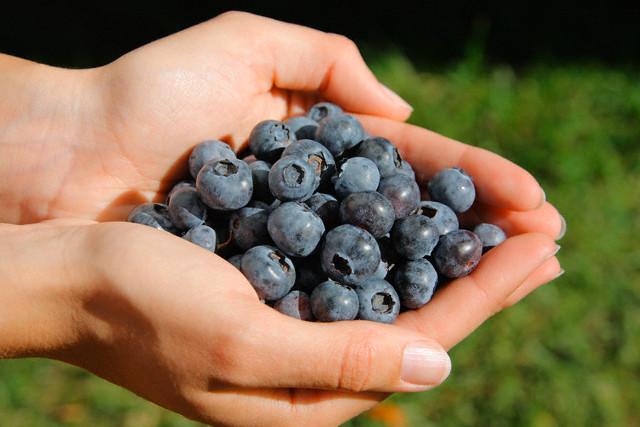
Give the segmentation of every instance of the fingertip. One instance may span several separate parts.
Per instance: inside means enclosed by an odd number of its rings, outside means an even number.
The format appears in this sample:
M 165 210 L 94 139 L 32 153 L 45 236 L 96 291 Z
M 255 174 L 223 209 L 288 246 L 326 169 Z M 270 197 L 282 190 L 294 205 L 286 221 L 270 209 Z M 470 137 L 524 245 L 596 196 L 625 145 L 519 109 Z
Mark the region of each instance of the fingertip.
M 427 341 L 410 342 L 405 348 L 403 353 L 400 380 L 406 384 L 396 391 L 408 392 L 422 391 L 430 389 L 442 383 L 449 375 L 451 371 L 451 359 L 445 350 L 438 343 Z

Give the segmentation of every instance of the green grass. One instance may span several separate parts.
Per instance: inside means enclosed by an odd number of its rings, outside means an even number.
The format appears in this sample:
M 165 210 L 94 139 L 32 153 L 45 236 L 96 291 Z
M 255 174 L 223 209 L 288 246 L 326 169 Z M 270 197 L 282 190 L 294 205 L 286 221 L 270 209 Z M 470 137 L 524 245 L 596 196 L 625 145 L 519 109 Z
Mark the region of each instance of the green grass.
M 409 121 L 462 141 L 495 151 L 531 171 L 544 187 L 548 198 L 566 218 L 569 227 L 558 256 L 566 272 L 564 276 L 534 292 L 521 303 L 492 318 L 452 351 L 453 372 L 443 385 L 426 393 L 392 396 L 385 404 L 386 411 L 363 414 L 345 426 L 392 426 L 397 425 L 434 426 L 640 426 L 640 246 L 640 79 L 636 70 L 610 69 L 597 64 L 531 65 L 520 69 L 483 63 L 481 55 L 470 53 L 467 59 L 453 65 L 432 70 L 417 67 L 399 54 L 369 55 L 368 60 L 379 78 L 411 103 L 416 110 Z M 192 426 L 196 425 L 71 366 L 43 360 L 1 361 L 0 366 L 0 425 L 13 427 L 78 425 L 107 426 Z M 376 420 L 382 415 L 396 414 L 397 423 Z

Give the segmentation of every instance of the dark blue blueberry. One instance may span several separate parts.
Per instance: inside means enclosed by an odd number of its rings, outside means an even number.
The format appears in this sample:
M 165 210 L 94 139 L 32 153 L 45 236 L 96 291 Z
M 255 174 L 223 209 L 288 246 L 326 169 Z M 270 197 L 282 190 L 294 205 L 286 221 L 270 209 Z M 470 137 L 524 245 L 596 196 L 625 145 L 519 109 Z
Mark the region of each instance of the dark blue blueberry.
M 342 201 L 340 205 L 340 222 L 358 226 L 370 232 L 375 238 L 379 238 L 390 232 L 395 220 L 395 215 L 392 203 L 381 194 L 375 191 L 364 191 L 348 194 Z
M 334 157 L 353 147 L 364 139 L 364 130 L 362 125 L 358 119 L 350 114 L 340 113 L 328 116 L 320 122 L 314 139 L 327 147 Z
M 329 280 L 321 283 L 316 286 L 310 296 L 310 301 L 313 314 L 320 321 L 329 322 L 355 319 L 358 313 L 359 303 L 356 291 L 350 287 L 346 286 L 334 281 Z
M 273 301 L 281 298 L 289 292 L 295 282 L 295 269 L 290 259 L 276 247 L 265 245 L 255 246 L 244 253 L 241 263 L 241 271 L 254 288 L 261 299 L 268 301 Z
M 306 161 L 295 156 L 286 156 L 281 158 L 272 165 L 269 175 L 269 187 L 272 194 L 278 199 L 282 201 L 302 201 L 310 197 L 317 188 L 319 184 L 319 180 L 310 164 Z
M 396 219 L 403 218 L 419 208 L 420 198 L 420 189 L 416 181 L 409 176 L 404 174 L 396 174 L 383 179 L 381 181 L 377 191 L 386 197 L 393 204 Z
M 145 203 L 134 208 L 129 214 L 127 218 L 127 222 L 137 223 L 153 227 L 154 228 L 176 234 L 176 228 L 172 222 L 167 205 L 160 203 L 153 203 Z
M 245 207 L 233 212 L 229 221 L 229 226 L 232 242 L 240 249 L 245 251 L 254 246 L 263 245 L 272 245 L 273 243 L 269 235 L 267 224 L 270 212 L 269 210 L 253 207 Z
M 190 229 L 182 236 L 184 239 L 193 243 L 212 252 L 215 252 L 217 247 L 217 240 L 216 233 L 214 229 L 206 225 L 202 224 L 194 227 Z
M 304 203 L 292 202 L 285 202 L 273 210 L 269 215 L 267 227 L 270 235 L 277 247 L 289 256 L 302 257 L 309 255 L 314 251 L 321 239 L 325 230 L 323 222 L 319 216 Z
M 205 204 L 213 209 L 222 210 L 234 210 L 243 207 L 250 201 L 253 191 L 253 183 L 251 171 L 247 163 L 239 159 L 221 158 L 216 158 L 206 163 L 201 169 L 196 181 L 196 186 Z
M 271 164 L 261 160 L 256 160 L 248 164 L 252 173 L 253 189 L 253 199 L 269 203 L 273 202 L 274 198 L 270 191 L 268 178 L 271 167 Z
M 234 255 L 233 255 L 228 258 L 227 259 L 228 262 L 239 270 L 241 270 L 241 263 L 244 253 L 239 253 Z
M 334 158 L 330 151 L 323 145 L 316 141 L 309 139 L 301 139 L 290 144 L 282 153 L 282 157 L 290 155 L 296 156 L 306 161 L 311 165 L 320 181 L 320 185 L 325 185 L 329 184 L 331 176 L 335 173 L 336 165 Z
M 430 301 L 438 282 L 438 274 L 435 268 L 427 259 L 422 258 L 416 260 L 408 261 L 396 266 L 390 274 L 392 283 L 397 291 L 403 306 L 410 309 L 418 309 Z
M 296 272 L 296 281 L 294 285 L 294 289 L 303 291 L 310 294 L 317 284 L 327 280 L 327 276 L 322 269 L 318 258 L 314 253 L 310 256 L 299 258 L 292 258 Z
M 236 155 L 232 148 L 226 143 L 218 140 L 206 140 L 195 146 L 191 152 L 188 162 L 190 174 L 195 179 L 203 165 L 212 159 L 221 157 L 226 158 L 236 158 Z
M 311 308 L 309 295 L 304 292 L 297 290 L 293 290 L 283 297 L 279 299 L 274 303 L 273 308 L 281 313 L 301 320 L 312 321 L 314 318 Z
M 435 174 L 430 180 L 427 187 L 429 196 L 431 200 L 443 203 L 456 212 L 465 212 L 470 208 L 475 199 L 475 188 L 470 176 L 465 173 L 462 169 L 456 168 L 444 169 Z
M 325 231 L 333 228 L 339 224 L 339 208 L 340 204 L 334 196 L 326 193 L 317 192 L 304 201 L 313 211 L 315 211 L 322 220 L 325 225 Z
M 275 120 L 264 120 L 257 124 L 252 130 L 249 137 L 249 146 L 252 153 L 257 159 L 264 160 L 271 163 L 276 161 L 287 146 L 296 139 L 293 131 L 282 122 Z
M 333 103 L 329 102 L 318 102 L 306 111 L 306 116 L 317 122 L 320 122 L 327 117 L 335 114 L 339 114 L 343 113 L 343 109 L 339 106 Z
M 355 285 L 369 278 L 377 271 L 381 259 L 380 250 L 374 237 L 364 229 L 348 224 L 343 224 L 332 229 L 326 234 L 320 256 L 321 266 L 329 278 L 350 285 Z
M 332 181 L 336 196 L 341 199 L 354 192 L 369 191 L 376 191 L 380 182 L 380 174 L 378 169 L 372 161 L 363 157 L 352 157 L 344 160 L 338 164 L 336 172 L 332 178 Z
M 416 180 L 416 176 L 414 171 L 411 165 L 408 161 L 404 160 L 403 160 L 400 167 L 397 172 L 399 174 L 403 174 L 409 176 L 411 179 Z
M 472 232 L 467 230 L 459 229 L 446 234 L 442 236 L 438 245 L 434 251 L 433 261 L 436 268 L 443 275 L 451 279 L 465 276 L 472 272 L 478 264 L 482 255 L 482 243 L 478 237 Z
M 207 209 L 197 189 L 192 186 L 184 186 L 174 191 L 169 200 L 168 211 L 174 225 L 180 229 L 185 230 L 190 229 L 199 225 L 204 224 L 207 216 Z
M 508 238 L 505 233 L 499 226 L 492 224 L 486 223 L 482 223 L 476 225 L 473 229 L 473 233 L 476 234 L 482 243 L 483 247 L 483 254 L 487 251 L 501 243 Z
M 381 178 L 397 174 L 402 165 L 402 159 L 397 149 L 392 142 L 385 138 L 381 137 L 370 137 L 362 141 L 357 147 L 355 155 L 367 158 L 373 161 L 379 169 Z
M 180 181 L 173 186 L 169 192 L 166 197 L 165 204 L 168 206 L 170 202 L 171 197 L 175 192 L 181 188 L 186 186 L 190 186 L 195 187 L 195 181 L 190 179 L 187 179 Z
M 312 139 L 315 137 L 315 133 L 318 127 L 318 122 L 309 117 L 305 116 L 295 116 L 285 120 L 283 123 L 291 129 L 295 134 L 297 140 L 306 139 Z
M 431 218 L 435 222 L 438 227 L 440 235 L 443 235 L 459 228 L 459 221 L 455 212 L 446 205 L 438 202 L 425 200 L 420 202 L 420 208 L 419 213 L 424 216 Z
M 373 277 L 360 284 L 355 287 L 359 302 L 358 319 L 367 320 L 381 323 L 392 324 L 399 315 L 401 304 L 400 299 L 395 289 L 390 283 L 383 279 Z
M 391 231 L 391 242 L 397 253 L 403 257 L 412 260 L 422 258 L 431 254 L 438 242 L 440 236 L 438 228 L 435 222 L 426 216 L 418 215 L 410 215 L 396 221 Z

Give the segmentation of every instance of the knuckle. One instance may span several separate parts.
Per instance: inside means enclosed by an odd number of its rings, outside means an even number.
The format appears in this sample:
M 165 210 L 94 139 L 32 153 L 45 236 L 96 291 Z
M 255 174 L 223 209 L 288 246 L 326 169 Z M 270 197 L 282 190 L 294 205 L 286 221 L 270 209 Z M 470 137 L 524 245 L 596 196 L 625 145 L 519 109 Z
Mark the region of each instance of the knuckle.
M 373 364 L 375 349 L 369 334 L 363 334 L 350 338 L 344 350 L 339 370 L 338 389 L 353 392 L 360 392 L 369 389 L 371 385 Z

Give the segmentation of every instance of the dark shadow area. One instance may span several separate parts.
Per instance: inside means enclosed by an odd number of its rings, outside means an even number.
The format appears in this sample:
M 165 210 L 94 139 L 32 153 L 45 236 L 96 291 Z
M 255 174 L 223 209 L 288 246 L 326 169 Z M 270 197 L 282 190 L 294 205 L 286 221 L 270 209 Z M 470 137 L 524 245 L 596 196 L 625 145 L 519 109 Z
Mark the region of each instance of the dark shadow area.
M 487 61 L 518 64 L 534 61 L 596 61 L 611 64 L 637 64 L 640 57 L 640 9 L 631 2 L 579 2 L 575 0 L 560 2 L 457 1 L 449 2 L 423 2 L 410 6 L 404 3 L 380 2 L 303 3 L 290 1 L 180 2 L 164 0 L 131 2 L 120 0 L 84 2 L 73 0 L 46 2 L 31 0 L 4 0 L 0 11 L 0 52 L 61 66 L 82 67 L 102 65 L 141 45 L 206 20 L 228 10 L 242 10 L 345 35 L 357 42 L 381 47 L 390 46 L 401 50 L 417 62 L 446 63 L 461 58 L 470 41 L 481 42 Z

